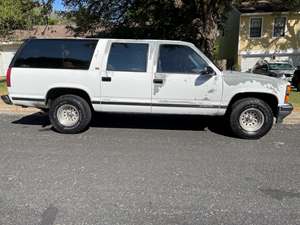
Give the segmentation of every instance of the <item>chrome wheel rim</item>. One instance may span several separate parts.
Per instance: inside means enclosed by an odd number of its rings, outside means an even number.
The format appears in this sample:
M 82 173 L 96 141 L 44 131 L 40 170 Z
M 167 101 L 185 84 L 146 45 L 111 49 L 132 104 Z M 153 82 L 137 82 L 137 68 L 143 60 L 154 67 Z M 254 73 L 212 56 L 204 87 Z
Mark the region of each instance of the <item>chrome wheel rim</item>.
M 244 110 L 241 114 L 239 120 L 240 125 L 242 128 L 243 129 L 248 132 L 255 132 L 262 128 L 263 125 L 265 121 L 265 117 L 262 111 L 256 108 L 251 108 Z
M 57 117 L 60 124 L 66 127 L 71 127 L 75 125 L 79 120 L 79 112 L 77 108 L 72 105 L 68 104 L 66 104 L 61 106 L 60 106 L 57 111 Z

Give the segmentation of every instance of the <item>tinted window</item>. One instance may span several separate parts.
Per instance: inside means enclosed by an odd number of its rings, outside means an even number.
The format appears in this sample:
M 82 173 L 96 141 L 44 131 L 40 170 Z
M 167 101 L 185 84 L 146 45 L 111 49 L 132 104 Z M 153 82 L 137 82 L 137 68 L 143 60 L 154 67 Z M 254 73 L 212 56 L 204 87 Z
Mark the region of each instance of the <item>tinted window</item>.
M 282 63 L 271 63 L 269 64 L 270 70 L 293 70 L 294 68 L 292 65 L 285 63 L 280 64 Z
M 257 38 L 261 37 L 262 29 L 262 18 L 251 18 L 250 25 L 250 37 Z
M 268 70 L 268 66 L 265 64 L 259 64 L 261 65 L 257 65 L 254 70 L 254 73 L 256 73 L 260 74 L 264 72 L 267 72 Z
M 124 43 L 113 43 L 111 47 L 110 53 L 108 59 L 107 70 L 112 71 L 125 71 L 142 72 L 146 72 L 147 70 L 147 62 L 148 48 L 148 44 L 144 44 Z
M 90 63 L 93 56 L 94 51 L 97 44 L 97 40 L 47 40 L 38 39 L 36 40 L 29 40 L 24 46 L 18 54 L 13 64 L 14 67 L 35 68 L 45 68 L 68 69 L 82 69 L 86 70 L 89 69 Z
M 200 71 L 203 71 L 207 65 L 207 63 L 192 49 L 190 47 L 178 45 L 162 45 L 161 44 L 160 49 L 157 73 L 158 72 L 167 73 L 185 73 L 198 74 L 202 72 Z
M 268 71 L 268 66 L 266 65 L 262 65 L 261 69 L 264 71 Z

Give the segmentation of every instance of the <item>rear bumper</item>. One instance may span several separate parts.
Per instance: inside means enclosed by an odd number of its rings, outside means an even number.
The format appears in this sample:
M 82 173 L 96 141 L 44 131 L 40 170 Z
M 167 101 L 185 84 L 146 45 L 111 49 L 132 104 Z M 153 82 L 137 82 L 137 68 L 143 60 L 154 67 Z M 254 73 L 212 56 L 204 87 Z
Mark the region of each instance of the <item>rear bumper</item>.
M 293 109 L 293 108 L 292 104 L 285 104 L 287 105 L 282 105 L 278 107 L 277 123 L 282 123 L 284 118 L 285 118 L 292 113 Z
M 1 98 L 6 104 L 11 105 L 13 104 L 11 100 L 8 95 L 5 95 L 1 96 Z

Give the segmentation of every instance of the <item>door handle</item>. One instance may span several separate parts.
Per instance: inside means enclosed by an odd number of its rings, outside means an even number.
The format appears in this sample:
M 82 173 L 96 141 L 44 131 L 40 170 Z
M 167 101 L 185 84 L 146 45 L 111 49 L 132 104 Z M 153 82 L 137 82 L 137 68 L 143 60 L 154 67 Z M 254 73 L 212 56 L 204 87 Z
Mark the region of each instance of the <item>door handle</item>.
M 153 83 L 156 84 L 163 84 L 163 79 L 153 79 Z
M 111 77 L 102 77 L 102 81 L 105 82 L 111 82 Z

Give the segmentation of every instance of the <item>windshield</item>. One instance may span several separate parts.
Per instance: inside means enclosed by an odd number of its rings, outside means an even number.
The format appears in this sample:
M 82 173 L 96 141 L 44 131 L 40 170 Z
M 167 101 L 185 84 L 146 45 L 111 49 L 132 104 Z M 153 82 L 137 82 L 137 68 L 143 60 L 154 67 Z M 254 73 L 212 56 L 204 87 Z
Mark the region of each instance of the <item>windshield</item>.
M 293 70 L 294 68 L 291 64 L 283 63 L 270 63 L 269 66 L 270 70 Z

